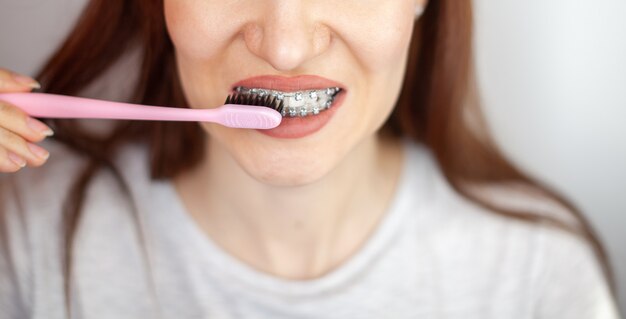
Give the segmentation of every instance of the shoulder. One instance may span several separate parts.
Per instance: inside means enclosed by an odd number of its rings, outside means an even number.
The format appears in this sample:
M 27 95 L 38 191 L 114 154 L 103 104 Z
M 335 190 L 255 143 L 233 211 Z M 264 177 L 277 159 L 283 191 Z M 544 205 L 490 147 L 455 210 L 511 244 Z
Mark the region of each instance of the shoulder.
M 48 140 L 43 143 L 43 147 L 50 151 L 51 156 L 44 166 L 36 168 L 26 168 L 16 173 L 0 175 L 0 195 L 2 199 L 0 207 L 7 211 L 16 210 L 28 215 L 46 216 L 52 218 L 57 217 L 68 196 L 72 194 L 74 185 L 84 172 L 89 162 L 87 157 L 74 151 L 67 146 L 55 140 Z M 127 146 L 115 157 L 116 167 L 120 169 L 120 175 L 126 180 L 130 180 L 134 182 L 143 182 L 147 180 L 146 172 L 145 153 L 141 147 Z M 114 190 L 118 185 L 110 171 L 100 170 L 95 173 L 89 188 L 102 188 Z M 110 195 L 111 192 L 106 191 L 89 197 L 89 199 Z
M 51 305 L 62 304 L 62 271 L 64 219 L 63 214 L 67 199 L 74 194 L 74 185 L 88 165 L 88 159 L 78 154 L 62 144 L 54 141 L 46 141 L 43 146 L 50 151 L 51 157 L 43 167 L 25 169 L 15 174 L 0 175 L 0 235 L 4 243 L 0 248 L 0 308 L 20 314 L 15 316 L 23 317 L 34 308 L 43 309 Z M 103 245 L 93 245 L 112 241 L 111 234 L 126 247 L 130 247 L 132 239 L 131 222 L 128 189 L 142 183 L 149 183 L 146 173 L 145 153 L 140 148 L 127 147 L 117 156 L 116 161 L 125 182 L 131 185 L 126 189 L 121 188 L 118 179 L 107 170 L 98 171 L 85 189 L 85 197 L 80 219 L 80 230 L 76 235 L 74 257 L 83 259 L 97 246 L 96 253 L 101 252 Z
M 85 164 L 84 160 L 59 143 L 46 141 L 42 144 L 51 154 L 47 164 L 39 168 L 26 168 L 16 173 L 0 175 L 0 231 L 4 243 L 0 249 L 0 275 L 11 280 L 0 280 L 0 308 L 5 309 L 17 317 L 27 317 L 36 298 L 33 286 L 43 278 L 49 278 L 48 284 L 59 288 L 61 284 L 56 279 L 60 278 L 61 239 L 61 208 L 64 200 L 77 173 Z
M 557 317 L 578 318 L 598 318 L 615 319 L 619 317 L 615 298 L 612 293 L 601 263 L 590 242 L 580 235 L 548 227 L 543 227 L 540 232 L 539 243 L 536 255 L 537 265 L 534 275 L 536 283 L 534 293 L 538 318 L 553 318 Z
M 527 221 L 494 211 L 462 195 L 449 184 L 431 153 L 423 146 L 411 145 L 409 150 L 414 160 L 418 159 L 423 162 L 421 172 L 414 170 L 415 178 L 426 180 L 428 196 L 423 197 L 425 203 L 419 219 L 421 238 L 426 240 L 442 270 L 446 272 L 447 280 L 476 287 L 482 291 L 507 291 L 524 292 L 531 297 L 538 318 L 617 318 L 616 307 L 603 274 L 601 265 L 590 243 L 580 235 L 558 228 L 547 223 Z M 560 220 L 576 229 L 577 221 L 570 210 L 551 198 L 518 185 L 507 185 L 503 184 L 472 189 L 485 201 L 513 212 L 520 212 L 520 217 L 526 213 L 541 216 L 548 216 Z M 455 285 L 457 292 L 464 291 L 470 295 L 476 291 L 467 291 L 475 288 L 466 288 Z
M 479 200 L 471 199 L 454 188 L 445 177 L 435 158 L 426 150 L 420 150 L 428 155 L 423 157 L 429 171 L 426 177 L 429 181 L 429 196 L 427 200 L 425 219 L 430 227 L 429 233 L 439 243 L 466 247 L 473 258 L 485 258 L 498 259 L 502 262 L 509 258 L 517 263 L 523 261 L 533 263 L 543 256 L 550 256 L 558 252 L 563 258 L 580 258 L 587 255 L 591 261 L 595 259 L 589 243 L 581 236 L 557 227 L 543 221 L 542 217 L 554 218 L 576 229 L 578 221 L 570 210 L 556 200 L 526 186 L 515 184 L 496 184 L 466 189 Z M 484 203 L 499 208 L 494 210 Z
M 104 215 L 111 218 L 124 213 L 128 207 L 129 190 L 120 186 L 125 183 L 135 185 L 149 182 L 143 149 L 135 147 L 125 147 L 116 158 L 116 165 L 123 180 L 122 182 L 106 168 L 97 171 L 88 184 L 78 187 L 77 181 L 81 178 L 89 162 L 86 156 L 79 154 L 60 142 L 51 140 L 44 142 L 43 147 L 49 150 L 51 155 L 47 163 L 41 167 L 24 169 L 16 173 L 0 175 L 0 216 L 4 223 L 9 223 L 13 225 L 7 235 L 12 240 L 26 239 L 33 245 L 57 243 L 63 227 L 63 213 L 72 197 L 80 191 L 84 191 L 83 211 L 89 212 L 93 215 Z M 97 214 L 104 211 L 107 214 Z
M 51 155 L 46 164 L 38 168 L 26 168 L 16 173 L 0 175 L 0 194 L 3 198 L 2 202 L 5 210 L 9 210 L 14 209 L 22 211 L 48 211 L 55 207 L 59 207 L 63 197 L 67 194 L 71 184 L 78 174 L 85 167 L 86 160 L 62 144 L 54 141 L 45 141 L 42 146 L 49 150 Z
M 407 178 L 411 180 L 412 190 L 420 200 L 418 209 L 422 210 L 422 217 L 434 234 L 447 235 L 453 234 L 457 237 L 481 235 L 484 240 L 488 238 L 501 240 L 509 238 L 517 240 L 532 241 L 535 245 L 545 241 L 550 242 L 550 238 L 570 238 L 573 242 L 585 247 L 586 243 L 576 236 L 555 227 L 549 226 L 540 220 L 533 222 L 527 216 L 551 217 L 560 220 L 569 225 L 575 226 L 577 221 L 571 211 L 556 200 L 530 187 L 518 184 L 492 184 L 485 186 L 472 186 L 465 189 L 478 199 L 469 198 L 452 185 L 446 177 L 435 156 L 426 146 L 408 141 L 406 159 L 410 161 Z M 499 208 L 499 212 L 491 209 L 487 204 Z

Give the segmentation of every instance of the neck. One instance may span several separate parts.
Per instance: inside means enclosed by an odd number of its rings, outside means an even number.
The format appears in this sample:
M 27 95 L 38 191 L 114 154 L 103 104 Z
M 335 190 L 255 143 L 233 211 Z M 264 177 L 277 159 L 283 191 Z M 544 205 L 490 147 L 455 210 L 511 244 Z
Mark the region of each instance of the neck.
M 340 164 L 324 177 L 314 183 L 295 187 L 282 187 L 263 184 L 249 176 L 226 151 L 213 143 L 209 143 L 208 157 L 197 170 L 180 176 L 175 182 L 183 201 L 191 214 L 205 232 L 222 248 L 254 267 L 287 278 L 313 278 L 329 271 L 353 254 L 367 238 L 387 209 L 394 190 L 400 166 L 401 152 L 399 143 L 373 137 L 354 148 Z

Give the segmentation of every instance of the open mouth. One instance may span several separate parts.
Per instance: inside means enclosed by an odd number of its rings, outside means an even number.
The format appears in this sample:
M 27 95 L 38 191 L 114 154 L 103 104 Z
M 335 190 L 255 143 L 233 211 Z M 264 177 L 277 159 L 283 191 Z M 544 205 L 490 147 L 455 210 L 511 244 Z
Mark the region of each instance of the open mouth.
M 257 96 L 262 97 L 270 95 L 283 102 L 283 107 L 281 113 L 283 117 L 302 117 L 318 115 L 332 106 L 336 96 L 341 92 L 341 88 L 337 87 L 333 87 L 286 92 L 261 88 L 253 88 L 238 86 L 234 90 L 239 93 L 245 95 Z

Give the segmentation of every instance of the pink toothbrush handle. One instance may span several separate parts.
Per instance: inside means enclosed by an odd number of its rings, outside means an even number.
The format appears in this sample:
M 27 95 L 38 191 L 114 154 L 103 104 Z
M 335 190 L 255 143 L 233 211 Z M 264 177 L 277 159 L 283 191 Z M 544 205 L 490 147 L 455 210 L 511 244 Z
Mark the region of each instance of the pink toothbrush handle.
M 282 117 L 280 113 L 267 107 L 229 104 L 213 109 L 197 109 L 164 107 L 115 102 L 68 96 L 44 93 L 0 93 L 0 99 L 15 105 L 31 116 L 43 118 L 122 119 L 131 120 L 191 121 L 212 122 L 235 128 L 264 129 L 274 128 L 280 124 Z

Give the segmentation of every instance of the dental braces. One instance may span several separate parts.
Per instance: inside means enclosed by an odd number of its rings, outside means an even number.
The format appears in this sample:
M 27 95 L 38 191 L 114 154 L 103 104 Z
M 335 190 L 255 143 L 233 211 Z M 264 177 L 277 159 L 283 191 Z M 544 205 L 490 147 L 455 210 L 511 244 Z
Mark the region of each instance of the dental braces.
M 300 91 L 288 92 L 283 92 L 274 90 L 258 88 L 248 88 L 240 86 L 235 88 L 235 91 L 243 95 L 264 97 L 269 95 L 283 102 L 283 107 L 281 113 L 283 117 L 301 117 L 315 115 L 331 107 L 337 94 L 342 90 L 338 87 L 332 87 L 321 89 Z

